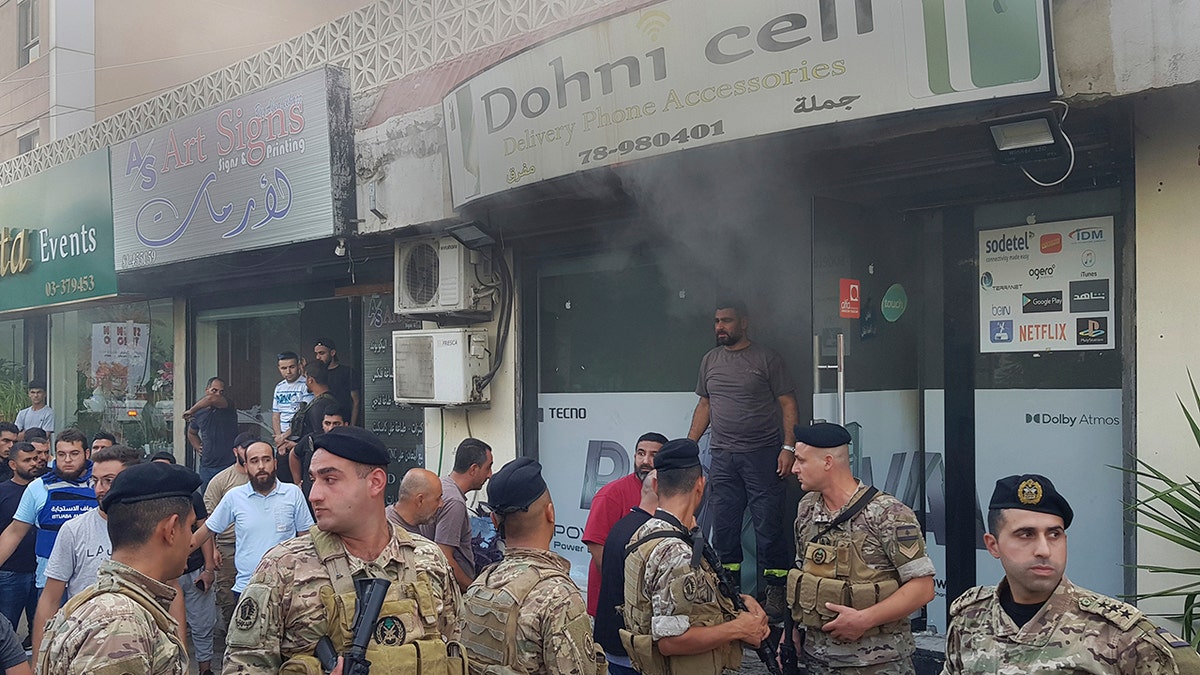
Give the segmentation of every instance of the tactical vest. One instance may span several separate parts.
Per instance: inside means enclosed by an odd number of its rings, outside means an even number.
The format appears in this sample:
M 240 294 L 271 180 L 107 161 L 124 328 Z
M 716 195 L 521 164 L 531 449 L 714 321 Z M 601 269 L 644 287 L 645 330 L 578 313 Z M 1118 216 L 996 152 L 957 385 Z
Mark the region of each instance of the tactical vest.
M 490 588 L 490 580 L 497 566 L 488 567 L 469 589 L 463 600 L 463 641 L 470 660 L 469 667 L 471 675 L 518 675 L 525 672 L 517 668 L 517 637 L 519 613 L 527 597 L 539 583 L 547 579 L 561 578 L 574 585 L 568 575 L 559 570 L 530 565 L 526 570 L 500 588 Z M 607 664 L 601 659 L 594 673 L 583 673 L 579 675 L 603 675 Z M 581 625 L 586 636 L 590 636 L 591 627 L 584 614 Z
M 657 545 L 662 544 L 661 537 L 643 542 L 628 552 L 626 558 L 624 595 L 626 602 L 621 608 L 625 624 L 619 631 L 620 639 L 634 666 L 643 675 L 721 675 L 724 669 L 736 670 L 740 668 L 742 652 L 741 641 L 735 641 L 701 654 L 681 656 L 663 656 L 651 634 L 653 611 L 650 599 L 643 594 L 647 558 Z M 703 627 L 723 624 L 736 617 L 737 612 L 731 600 L 717 592 L 715 602 L 694 604 L 689 619 L 690 626 Z M 687 595 L 686 582 L 681 578 L 671 582 L 671 594 L 683 596 Z M 675 537 L 692 545 L 690 536 L 680 532 L 664 533 L 664 537 Z M 707 574 L 716 575 L 707 562 L 701 561 L 702 568 Z M 636 601 L 630 605 L 628 598 L 632 598 Z M 636 574 L 630 574 L 631 569 L 637 570 Z
M 438 616 L 432 585 L 426 573 L 417 571 L 409 561 L 401 565 L 401 576 L 390 585 L 365 656 L 375 672 L 408 675 L 466 675 L 466 663 L 459 642 L 445 643 L 438 629 Z M 350 648 L 353 636 L 352 631 L 357 599 L 353 578 L 346 552 L 337 536 L 324 532 L 314 526 L 309 531 L 317 554 L 330 577 L 330 584 L 319 588 L 319 595 L 328 619 L 328 635 L 340 655 Z M 280 674 L 323 675 L 320 663 L 311 652 L 286 655 Z
M 47 498 L 37 515 L 37 532 L 35 546 L 35 552 L 38 557 L 48 558 L 52 551 L 58 532 L 67 521 L 89 510 L 97 505 L 95 492 L 89 483 L 92 471 L 92 465 L 89 460 L 82 475 L 74 480 L 65 479 L 52 472 L 40 477 L 47 492 Z
M 85 589 L 71 598 L 61 610 L 63 618 L 69 617 L 85 603 L 106 593 L 112 593 L 124 596 L 144 609 L 150 615 L 158 629 L 163 633 L 176 651 L 171 654 L 166 654 L 163 662 L 174 660 L 183 667 L 175 671 L 181 675 L 187 672 L 187 648 L 180 642 L 177 631 L 177 623 L 168 614 L 161 605 L 137 593 L 131 592 L 123 587 L 109 582 L 100 582 Z M 147 655 L 154 665 L 154 655 Z
M 789 570 L 787 587 L 787 595 L 793 619 L 809 627 L 818 628 L 838 617 L 837 612 L 826 608 L 827 601 L 861 610 L 872 606 L 892 595 L 900 586 L 899 574 L 893 569 L 876 570 L 863 561 L 861 550 L 867 533 L 860 531 L 846 532 L 834 528 L 827 534 L 833 543 L 799 542 L 804 548 L 801 568 Z M 864 633 L 864 637 L 903 631 L 906 627 L 907 618 L 871 628 Z

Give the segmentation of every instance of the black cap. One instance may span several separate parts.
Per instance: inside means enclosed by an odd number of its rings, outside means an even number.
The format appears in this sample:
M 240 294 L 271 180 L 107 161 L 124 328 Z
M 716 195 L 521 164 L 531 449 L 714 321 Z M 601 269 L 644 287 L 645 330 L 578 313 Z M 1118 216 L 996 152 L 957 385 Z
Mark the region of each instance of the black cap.
M 363 428 L 351 426 L 344 426 L 335 428 L 324 434 L 313 437 L 314 449 L 323 449 L 333 454 L 358 463 L 376 466 L 387 466 L 390 462 L 390 456 L 386 445 L 372 433 Z
M 337 349 L 336 345 L 333 340 L 327 337 L 316 338 L 313 343 L 313 347 L 319 346 L 323 346 L 330 350 L 335 350 Z
M 147 461 L 152 462 L 160 460 L 164 460 L 171 464 L 176 464 L 177 460 L 173 454 L 167 451 L 159 451 L 150 456 Z
M 659 470 L 665 470 L 689 468 L 700 465 L 698 444 L 693 440 L 685 438 L 667 441 L 654 456 L 654 469 Z
M 202 483 L 200 476 L 185 467 L 173 464 L 155 463 L 144 463 L 128 467 L 117 475 L 101 506 L 106 512 L 113 504 L 128 504 L 157 499 L 173 497 L 189 497 Z
M 1073 519 L 1073 511 L 1067 501 L 1057 490 L 1052 482 L 1046 477 L 1036 474 L 1025 474 L 1008 476 L 997 481 L 989 506 L 989 510 L 1006 509 L 1019 509 L 1056 515 L 1062 517 L 1064 529 L 1069 527 Z
M 261 441 L 259 434 L 251 432 L 242 432 L 234 439 L 233 447 L 248 448 L 252 443 Z
M 536 460 L 523 456 L 506 464 L 491 477 L 488 487 L 488 497 L 487 506 L 494 512 L 502 515 L 525 510 L 548 490 L 541 473 L 542 467 Z
M 814 424 L 809 427 L 795 426 L 794 431 L 797 442 L 817 448 L 833 448 L 849 444 L 852 440 L 849 432 L 841 425 L 823 422 Z

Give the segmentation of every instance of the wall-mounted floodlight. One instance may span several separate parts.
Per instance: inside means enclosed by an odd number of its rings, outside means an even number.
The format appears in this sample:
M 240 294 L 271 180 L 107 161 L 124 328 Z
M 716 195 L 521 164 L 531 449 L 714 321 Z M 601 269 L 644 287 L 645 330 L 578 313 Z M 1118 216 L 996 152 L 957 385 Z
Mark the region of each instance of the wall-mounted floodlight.
M 1061 158 L 1068 152 L 1058 118 L 1054 111 L 1048 109 L 1040 111 L 991 120 L 987 122 L 996 153 L 997 161 L 1003 164 L 1021 164 Z
M 471 221 L 454 225 L 447 228 L 446 233 L 458 240 L 461 244 L 469 249 L 477 249 L 497 244 L 495 238 L 478 222 Z

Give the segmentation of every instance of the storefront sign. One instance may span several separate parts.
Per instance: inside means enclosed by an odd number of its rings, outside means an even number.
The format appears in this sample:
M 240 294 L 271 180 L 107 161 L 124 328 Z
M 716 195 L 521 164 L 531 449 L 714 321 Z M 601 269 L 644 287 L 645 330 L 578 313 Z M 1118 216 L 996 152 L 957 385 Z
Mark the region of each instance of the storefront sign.
M 771 0 L 760 2 L 728 2 L 724 0 L 669 0 L 581 28 L 512 56 L 467 81 L 444 99 L 454 203 L 459 204 L 514 187 L 601 166 L 780 131 L 998 97 L 1052 91 L 1045 0 L 972 1 L 956 0 L 897 0 L 886 2 L 836 2 L 832 0 Z
M 363 317 L 363 337 L 364 341 L 363 362 L 364 373 L 362 425 L 375 434 L 387 445 L 391 460 L 387 469 L 389 478 L 385 498 L 389 504 L 395 502 L 401 478 L 411 468 L 424 465 L 424 414 L 422 409 L 395 404 L 393 393 L 392 330 L 421 329 L 421 321 L 395 315 L 393 295 L 381 295 L 365 299 Z
M 901 284 L 897 283 L 891 285 L 886 292 L 881 301 L 881 313 L 888 322 L 895 322 L 903 315 L 907 308 L 908 298 L 905 290 Z
M 353 164 L 353 131 L 349 115 L 348 75 L 342 70 L 331 67 L 309 73 L 205 111 L 112 147 L 112 199 L 116 225 L 115 262 L 118 272 L 236 251 L 250 250 L 339 235 L 355 216 Z
M 113 253 L 113 212 L 109 190 L 108 153 L 103 149 L 0 189 L 0 312 L 116 295 L 118 282 L 111 264 Z
M 1113 297 L 1115 276 L 1112 217 L 1105 217 L 983 231 L 979 232 L 980 302 L 980 352 L 1026 352 L 1052 350 L 1102 350 L 1115 348 L 1116 316 Z
M 842 318 L 859 318 L 861 311 L 861 285 L 859 279 L 850 279 L 840 278 L 839 309 L 839 316 Z

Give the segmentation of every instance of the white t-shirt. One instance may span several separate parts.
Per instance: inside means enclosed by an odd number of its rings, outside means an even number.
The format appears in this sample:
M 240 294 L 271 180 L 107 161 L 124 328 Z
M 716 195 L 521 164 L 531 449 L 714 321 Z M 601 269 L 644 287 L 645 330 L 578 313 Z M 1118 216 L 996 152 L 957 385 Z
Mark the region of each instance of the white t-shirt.
M 19 411 L 16 417 L 15 423 L 18 428 L 23 431 L 28 428 L 38 427 L 48 432 L 53 432 L 55 424 L 55 414 L 53 409 L 47 405 L 36 411 L 32 409 L 32 406 Z
M 107 528 L 107 521 L 101 516 L 98 508 L 94 508 L 69 520 L 60 529 L 46 567 L 46 577 L 66 582 L 67 598 L 72 597 L 87 587 L 96 583 L 100 565 L 111 558 L 112 548 Z
M 289 429 L 292 418 L 295 412 L 302 404 L 312 400 L 314 396 L 307 390 L 306 377 L 302 376 L 292 383 L 282 380 L 275 386 L 274 393 L 272 411 L 280 414 L 281 430 L 285 432 Z

